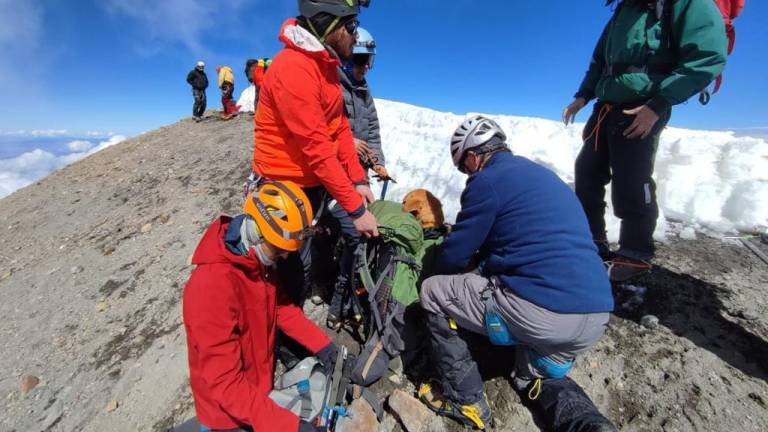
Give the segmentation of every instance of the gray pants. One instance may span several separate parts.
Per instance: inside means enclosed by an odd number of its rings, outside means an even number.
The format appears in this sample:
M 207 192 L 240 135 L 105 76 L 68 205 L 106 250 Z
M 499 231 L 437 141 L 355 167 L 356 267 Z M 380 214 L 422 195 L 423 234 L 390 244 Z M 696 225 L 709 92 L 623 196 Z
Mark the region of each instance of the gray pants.
M 564 314 L 553 312 L 536 305 L 513 294 L 510 289 L 502 288 L 493 292 L 501 314 L 511 333 L 525 349 L 516 349 L 515 370 L 516 383 L 523 385 L 534 378 L 544 378 L 531 363 L 530 358 L 531 354 L 542 356 L 555 363 L 562 364 L 574 360 L 576 356 L 590 349 L 603 336 L 609 317 L 609 313 L 573 314 Z M 423 282 L 421 293 L 421 306 L 430 313 L 452 319 L 462 328 L 485 336 L 484 317 L 484 305 L 480 294 L 489 287 L 489 280 L 473 272 L 459 275 L 433 276 Z

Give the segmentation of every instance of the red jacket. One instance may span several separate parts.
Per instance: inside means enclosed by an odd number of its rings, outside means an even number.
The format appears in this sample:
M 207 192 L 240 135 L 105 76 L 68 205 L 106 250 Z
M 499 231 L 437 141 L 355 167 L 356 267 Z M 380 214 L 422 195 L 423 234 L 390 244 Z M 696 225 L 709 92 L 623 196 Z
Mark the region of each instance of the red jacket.
M 366 183 L 366 175 L 359 162 L 349 124 L 344 113 L 344 103 L 337 69 L 340 63 L 313 35 L 298 25 L 295 19 L 289 19 L 282 27 L 280 39 L 286 46 L 274 59 L 261 85 L 255 123 L 253 170 L 261 175 L 274 180 L 290 180 L 303 187 L 324 186 L 348 213 L 362 213 L 363 201 L 354 188 L 354 183 Z
M 275 333 L 277 328 L 315 353 L 331 342 L 321 329 L 307 319 L 298 307 L 290 303 L 285 294 L 273 284 L 272 275 L 264 269 L 255 256 L 239 256 L 232 253 L 225 246 L 223 239 L 232 218 L 223 215 L 211 225 L 201 240 L 193 256 L 193 264 L 197 265 L 184 289 L 183 316 L 187 337 L 191 387 L 199 422 L 214 429 L 228 429 L 250 424 L 256 432 L 269 431 L 293 432 L 298 430 L 298 417 L 277 405 L 267 397 L 273 386 Z

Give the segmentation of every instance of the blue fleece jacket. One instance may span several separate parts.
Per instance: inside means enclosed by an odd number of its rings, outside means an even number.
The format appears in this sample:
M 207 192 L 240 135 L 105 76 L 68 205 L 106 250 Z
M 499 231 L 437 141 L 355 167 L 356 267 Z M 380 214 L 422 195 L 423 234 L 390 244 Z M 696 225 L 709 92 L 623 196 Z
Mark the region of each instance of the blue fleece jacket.
M 551 171 L 525 158 L 504 151 L 495 153 L 480 172 L 470 176 L 461 197 L 461 208 L 455 226 L 444 242 L 437 265 L 437 274 L 457 274 L 465 271 L 472 258 L 477 252 L 481 271 L 486 276 L 497 275 L 508 289 L 520 297 L 549 310 L 560 313 L 587 313 L 613 311 L 613 301 L 611 289 L 605 269 L 594 245 L 583 210 L 573 191 Z

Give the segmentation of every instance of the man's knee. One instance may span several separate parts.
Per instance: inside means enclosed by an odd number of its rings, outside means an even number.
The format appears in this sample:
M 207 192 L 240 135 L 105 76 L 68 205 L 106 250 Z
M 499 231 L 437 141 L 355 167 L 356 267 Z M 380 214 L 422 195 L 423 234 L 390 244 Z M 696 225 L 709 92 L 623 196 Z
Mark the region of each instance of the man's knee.
M 428 278 L 422 282 L 420 296 L 420 301 L 422 308 L 428 312 L 435 314 L 439 314 L 441 309 L 437 294 L 438 291 L 441 285 L 439 276 L 433 276 Z

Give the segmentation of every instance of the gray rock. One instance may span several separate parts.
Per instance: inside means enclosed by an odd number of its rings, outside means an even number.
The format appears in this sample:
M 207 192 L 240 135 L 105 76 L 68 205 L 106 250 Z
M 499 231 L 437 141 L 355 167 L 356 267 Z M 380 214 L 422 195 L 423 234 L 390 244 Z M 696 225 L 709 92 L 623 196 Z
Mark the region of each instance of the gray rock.
M 400 390 L 396 389 L 390 396 L 388 400 L 389 407 L 401 422 L 408 432 L 424 432 L 433 431 L 437 432 L 438 425 L 441 424 L 434 413 L 427 408 L 422 402 L 415 398 Z
M 659 319 L 656 316 L 652 315 L 646 315 L 641 318 L 640 323 L 642 326 L 648 329 L 652 330 L 658 327 L 659 323 Z

